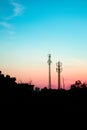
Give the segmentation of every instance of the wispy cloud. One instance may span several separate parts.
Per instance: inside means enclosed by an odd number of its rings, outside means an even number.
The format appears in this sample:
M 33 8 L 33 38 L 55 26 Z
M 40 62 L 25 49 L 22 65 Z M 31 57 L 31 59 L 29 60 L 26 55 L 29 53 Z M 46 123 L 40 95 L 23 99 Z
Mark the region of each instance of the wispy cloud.
M 13 39 L 14 35 L 15 34 L 13 25 L 5 21 L 1 21 L 3 22 L 0 22 L 0 26 L 3 27 L 1 31 L 0 29 L 0 33 L 6 35 L 6 37 L 10 38 L 8 39 Z
M 20 15 L 22 13 L 24 9 L 23 5 L 20 4 L 16 2 L 12 1 L 11 3 L 14 7 L 13 12 L 14 10 L 14 17 Z
M 11 5 L 8 7 L 11 7 L 11 15 L 8 16 L 3 19 L 5 20 L 0 21 L 0 26 L 4 28 L 5 30 L 3 31 L 7 31 L 6 32 L 9 36 L 13 36 L 15 34 L 14 27 L 13 23 L 12 23 L 9 21 L 16 17 L 21 15 L 23 13 L 24 9 L 25 9 L 23 5 L 18 3 L 18 2 L 15 1 L 17 0 L 9 0 L 9 3 L 7 4 Z
M 12 27 L 13 26 L 9 23 L 4 21 L 2 22 L 0 22 L 0 26 L 2 26 L 8 29 L 11 29 Z
M 25 9 L 23 5 L 18 3 L 13 0 L 11 0 L 10 3 L 11 6 L 13 6 L 12 12 L 14 13 L 12 15 L 7 17 L 6 20 L 9 20 L 22 14 L 24 10 Z

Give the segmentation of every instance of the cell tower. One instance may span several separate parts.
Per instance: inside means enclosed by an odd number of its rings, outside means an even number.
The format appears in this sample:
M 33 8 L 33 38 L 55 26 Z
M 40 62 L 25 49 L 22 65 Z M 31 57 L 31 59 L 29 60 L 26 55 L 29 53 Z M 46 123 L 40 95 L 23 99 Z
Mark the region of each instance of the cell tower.
M 56 69 L 57 73 L 58 71 L 58 89 L 60 89 L 60 83 L 61 85 L 60 81 L 61 79 L 60 78 L 60 74 L 62 71 L 62 63 L 60 61 L 56 63 L 57 68 Z
M 49 86 L 48 86 L 50 90 L 51 88 L 51 62 L 52 64 L 51 58 L 51 54 L 49 54 L 48 57 L 48 61 L 47 62 L 49 66 Z

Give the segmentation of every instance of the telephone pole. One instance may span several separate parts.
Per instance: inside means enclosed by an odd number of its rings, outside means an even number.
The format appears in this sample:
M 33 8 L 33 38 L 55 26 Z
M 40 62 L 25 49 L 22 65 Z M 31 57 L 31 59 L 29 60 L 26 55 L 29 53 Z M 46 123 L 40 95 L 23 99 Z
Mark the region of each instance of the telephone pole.
M 61 88 L 60 83 L 61 85 L 60 80 L 61 82 L 60 74 L 62 71 L 62 64 L 59 60 L 56 64 L 56 72 L 58 72 L 58 88 L 59 90 Z
M 52 64 L 51 58 L 51 54 L 49 54 L 48 57 L 48 61 L 47 61 L 49 68 L 49 85 L 48 86 L 50 90 L 51 88 L 51 62 Z

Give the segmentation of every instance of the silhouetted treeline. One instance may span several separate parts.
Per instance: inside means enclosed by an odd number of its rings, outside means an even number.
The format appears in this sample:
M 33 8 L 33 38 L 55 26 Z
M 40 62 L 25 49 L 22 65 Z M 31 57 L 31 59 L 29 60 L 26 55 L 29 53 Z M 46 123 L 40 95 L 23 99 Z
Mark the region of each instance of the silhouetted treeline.
M 15 77 L 11 78 L 9 75 L 5 76 L 1 72 L 0 70 L 0 103 L 10 103 L 14 104 L 18 103 L 18 104 L 22 103 L 24 104 L 37 103 L 35 104 L 40 103 L 46 103 L 50 104 L 48 103 L 63 104 L 77 104 L 81 105 L 84 104 L 84 106 L 87 102 L 87 86 L 86 84 L 82 84 L 79 80 L 74 83 L 76 84 L 71 85 L 71 86 L 70 90 L 66 90 L 62 89 L 58 90 L 52 89 L 47 89 L 45 86 L 44 88 L 40 90 L 38 87 L 34 88 L 34 85 L 30 84 L 20 83 L 16 83 L 16 79 Z

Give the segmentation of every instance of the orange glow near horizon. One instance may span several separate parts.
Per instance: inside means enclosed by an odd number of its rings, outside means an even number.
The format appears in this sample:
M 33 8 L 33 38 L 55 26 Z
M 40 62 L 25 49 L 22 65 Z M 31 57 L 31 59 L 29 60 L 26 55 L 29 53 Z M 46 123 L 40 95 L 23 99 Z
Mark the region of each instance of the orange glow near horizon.
M 29 71 L 27 71 L 23 70 L 25 71 L 21 70 L 23 71 L 17 70 L 18 71 L 13 71 L 13 73 L 10 72 L 10 70 L 3 71 L 2 73 L 4 72 L 5 75 L 9 74 L 11 77 L 16 77 L 17 80 L 15 81 L 19 83 L 20 82 L 25 83 L 29 83 L 31 80 L 33 85 L 34 84 L 36 87 L 44 88 L 42 87 L 48 87 L 48 75 L 47 71 L 43 70 L 42 72 L 39 68 L 38 71 L 31 71 L 33 70 Z M 75 74 L 73 70 L 71 71 L 66 71 L 68 70 L 64 71 L 61 73 L 61 85 L 63 88 L 63 79 L 64 77 L 65 88 L 68 89 L 72 83 L 73 84 L 74 84 L 76 80 L 81 80 L 82 84 L 84 82 L 86 82 L 87 72 L 83 71 L 85 72 L 81 71 L 77 72 L 76 70 Z M 56 88 L 57 90 L 58 80 L 57 74 L 54 70 L 54 73 L 52 70 L 51 76 L 52 74 L 51 80 L 52 84 L 52 88 Z M 38 73 L 33 73 L 36 72 Z
M 47 63 L 43 63 L 43 60 L 42 63 L 37 62 L 37 64 L 30 64 L 30 66 L 25 64 L 21 65 L 20 64 L 17 66 L 16 67 L 14 66 L 1 67 L 0 70 L 2 70 L 2 73 L 6 75 L 8 74 L 12 77 L 16 77 L 17 80 L 15 80 L 19 83 L 20 82 L 29 83 L 31 80 L 33 85 L 34 84 L 37 88 L 38 87 L 42 88 L 46 86 L 47 88 L 48 86 L 48 67 Z M 63 63 L 65 63 L 62 68 L 63 68 L 62 72 L 61 73 L 61 85 L 63 88 L 63 77 L 64 79 L 65 87 L 66 89 L 70 88 L 70 85 L 75 83 L 76 80 L 81 80 L 82 83 L 87 81 L 87 70 L 85 69 L 86 67 L 86 63 L 80 62 L 81 61 L 72 60 L 72 62 L 67 61 Z M 51 71 L 51 80 L 52 88 L 58 88 L 58 74 L 57 76 L 55 61 L 53 64 L 52 62 Z M 75 64 L 73 63 L 76 62 Z

